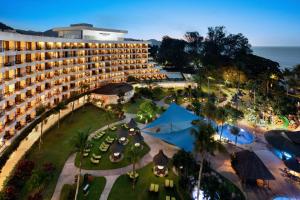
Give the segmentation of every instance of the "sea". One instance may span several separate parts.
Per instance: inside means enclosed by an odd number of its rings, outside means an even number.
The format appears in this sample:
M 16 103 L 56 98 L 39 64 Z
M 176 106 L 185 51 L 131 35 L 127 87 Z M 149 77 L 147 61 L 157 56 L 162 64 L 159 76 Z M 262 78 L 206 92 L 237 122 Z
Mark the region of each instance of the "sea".
M 300 64 L 300 47 L 265 47 L 259 46 L 261 47 L 252 47 L 253 53 L 253 54 L 270 59 L 279 63 L 280 67 L 282 70 L 286 68 L 290 69 L 294 67 L 295 65 Z

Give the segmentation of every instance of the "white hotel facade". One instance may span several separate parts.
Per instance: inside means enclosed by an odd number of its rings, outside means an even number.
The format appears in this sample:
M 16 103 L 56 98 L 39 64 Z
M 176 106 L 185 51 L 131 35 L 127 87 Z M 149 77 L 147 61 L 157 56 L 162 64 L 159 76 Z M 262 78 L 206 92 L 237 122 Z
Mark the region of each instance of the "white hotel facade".
M 148 60 L 148 43 L 141 41 L 124 41 L 124 35 L 128 32 L 119 30 L 96 28 L 88 24 L 77 24 L 69 27 L 52 29 L 58 32 L 58 37 L 50 37 L 26 35 L 9 32 L 0 32 L 0 133 L 1 145 L 4 145 L 10 138 L 19 133 L 35 119 L 36 115 L 36 109 L 41 105 L 51 108 L 60 102 L 69 99 L 72 95 L 84 92 L 83 85 L 88 85 L 90 91 L 108 83 L 115 82 L 125 82 L 129 76 L 133 76 L 139 79 L 161 79 L 165 76 L 159 73 Z

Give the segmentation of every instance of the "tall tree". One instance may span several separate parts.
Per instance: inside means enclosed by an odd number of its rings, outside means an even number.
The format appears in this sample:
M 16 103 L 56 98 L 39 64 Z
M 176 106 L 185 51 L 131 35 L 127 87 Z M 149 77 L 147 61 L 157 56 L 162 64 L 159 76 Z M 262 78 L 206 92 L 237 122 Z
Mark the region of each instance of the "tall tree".
M 43 128 L 45 119 L 46 119 L 46 107 L 43 105 L 39 106 L 36 110 L 37 117 L 38 116 L 40 116 L 40 129 L 39 144 L 39 150 L 40 150 L 42 143 Z
M 230 129 L 231 134 L 235 136 L 235 146 L 237 143 L 237 139 L 239 135 L 240 132 L 240 128 L 235 126 L 232 126 Z
M 132 184 L 132 188 L 133 192 L 135 190 L 136 176 L 136 164 L 139 160 L 141 155 L 141 148 L 139 147 L 137 147 L 133 145 L 130 149 L 129 153 L 129 157 L 132 164 L 132 173 L 133 179 Z
M 197 32 L 187 32 L 184 37 L 187 42 L 186 49 L 193 64 L 196 69 L 198 69 L 202 66 L 201 63 L 201 56 L 203 45 L 203 40 L 204 38 Z
M 61 109 L 62 110 L 66 108 L 66 106 L 65 102 L 60 102 L 60 104 L 59 102 L 55 108 L 54 107 L 54 112 L 58 114 L 58 119 L 57 128 L 61 127 L 60 126 L 61 113 Z
M 90 131 L 88 128 L 86 131 L 78 131 L 77 135 L 74 138 L 72 142 L 74 146 L 75 151 L 79 153 L 79 171 L 77 181 L 75 197 L 74 199 L 77 200 L 78 196 L 79 188 L 80 184 L 81 170 L 82 166 L 82 162 L 84 151 L 85 147 L 86 148 Z
M 220 143 L 213 138 L 215 131 L 213 127 L 209 124 L 207 123 L 199 122 L 199 123 L 196 128 L 191 129 L 191 134 L 196 138 L 194 146 L 196 152 L 200 154 L 201 158 L 200 162 L 200 166 L 199 170 L 198 179 L 197 189 L 198 189 L 197 195 L 197 199 L 199 199 L 199 192 L 201 184 L 201 180 L 204 160 L 206 160 L 208 155 L 208 154 L 213 155 L 216 150 L 218 150 L 222 149 L 222 147 Z
M 227 115 L 228 116 L 225 108 L 221 107 L 219 107 L 218 109 L 217 107 L 216 116 L 216 121 L 221 124 L 220 137 L 220 142 L 222 137 L 223 132 L 223 128 L 224 124 L 227 119 Z
M 172 66 L 176 67 L 173 69 L 184 69 L 187 65 L 188 63 L 187 54 L 185 51 L 186 41 L 178 39 L 176 39 L 166 36 L 164 36 L 159 50 L 158 57 L 158 61 L 163 64 L 167 66 Z

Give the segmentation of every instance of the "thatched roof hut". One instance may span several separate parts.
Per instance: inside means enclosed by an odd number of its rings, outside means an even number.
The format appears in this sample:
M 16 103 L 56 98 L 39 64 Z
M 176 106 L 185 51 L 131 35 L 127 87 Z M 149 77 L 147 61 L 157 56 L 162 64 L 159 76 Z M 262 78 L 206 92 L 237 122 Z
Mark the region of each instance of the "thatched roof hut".
M 300 157 L 300 131 L 296 132 L 280 130 L 274 130 L 267 132 L 265 135 L 265 137 L 268 143 L 276 149 L 280 150 L 281 151 L 286 152 L 293 155 L 297 157 Z
M 291 170 L 295 172 L 300 173 L 300 163 L 295 158 L 291 158 L 289 159 L 284 161 L 285 165 Z
M 233 154 L 232 159 L 232 166 L 235 170 L 237 174 L 244 182 L 260 180 L 273 180 L 275 179 L 271 172 L 270 172 L 264 164 L 259 158 L 253 151 L 246 150 L 242 150 L 244 151 L 237 152 Z
M 123 149 L 124 146 L 121 144 L 117 142 L 114 142 L 111 148 L 112 149 L 112 153 L 122 153 Z
M 117 133 L 119 138 L 125 137 L 126 139 L 128 136 L 128 130 L 122 129 L 123 128 L 119 129 Z
M 141 134 L 141 132 L 137 132 L 133 137 L 134 137 L 134 142 L 136 143 L 140 143 L 144 141 L 144 138 Z
M 131 129 L 136 129 L 137 128 L 137 124 L 135 120 L 132 118 L 128 124 L 128 128 Z
M 167 166 L 168 164 L 169 158 L 164 154 L 162 150 L 160 150 L 158 154 L 154 156 L 153 161 L 155 165 L 160 166 Z

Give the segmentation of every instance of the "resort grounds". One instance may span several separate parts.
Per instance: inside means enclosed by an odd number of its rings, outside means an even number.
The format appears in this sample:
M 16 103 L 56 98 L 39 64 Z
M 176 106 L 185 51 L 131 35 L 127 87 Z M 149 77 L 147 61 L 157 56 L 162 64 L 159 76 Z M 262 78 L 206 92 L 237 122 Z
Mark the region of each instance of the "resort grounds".
M 89 191 L 87 195 L 83 194 L 83 185 L 80 186 L 78 199 L 107 199 L 111 200 L 126 199 L 166 199 L 166 195 L 177 199 L 190 199 L 190 193 L 181 189 L 178 172 L 173 165 L 172 158 L 180 149 L 141 131 L 144 140 L 142 144 L 143 148 L 136 165 L 138 176 L 136 180 L 135 189 L 133 190 L 132 182 L 127 173 L 132 171 L 133 166 L 129 155 L 130 148 L 134 143 L 133 138 L 129 136 L 128 143 L 124 147 L 123 153 L 124 157 L 120 162 L 110 162 L 111 148 L 106 152 L 99 151 L 99 147 L 107 137 L 118 139 L 117 131 L 132 119 L 136 120 L 140 130 L 166 110 L 170 104 L 175 101 L 185 108 L 191 103 L 188 95 L 174 96 L 174 91 L 186 89 L 184 88 L 169 89 L 163 88 L 158 95 L 148 96 L 139 91 L 135 98 L 122 106 L 125 118 L 119 120 L 117 116 L 111 117 L 105 108 L 100 108 L 92 103 L 87 103 L 62 118 L 59 127 L 55 124 L 48 129 L 43 135 L 40 149 L 38 139 L 22 159 L 34 162 L 32 174 L 23 181 L 21 189 L 18 193 L 18 197 L 28 197 L 38 193 L 42 194 L 43 199 L 62 200 L 70 199 L 75 193 L 75 180 L 78 173 L 79 157 L 74 148 L 74 137 L 78 131 L 89 131 L 89 141 L 90 149 L 89 156 L 83 158 L 81 175 L 89 174 Z M 225 153 L 216 152 L 216 155 L 209 159 L 213 173 L 219 174 L 222 178 L 222 182 L 228 184 L 228 189 L 248 199 L 267 199 L 279 195 L 300 195 L 300 185 L 288 181 L 281 173 L 280 169 L 284 169 L 284 165 L 270 150 L 264 136 L 266 130 L 274 127 L 261 127 L 253 126 L 245 120 L 240 120 L 238 126 L 255 134 L 255 140 L 252 144 L 242 145 L 236 145 L 232 143 L 223 143 L 226 149 Z M 276 180 L 270 182 L 270 189 L 260 188 L 245 188 L 233 169 L 230 162 L 230 153 L 245 149 L 254 150 L 276 178 Z M 171 159 L 168 165 L 168 177 L 157 177 L 153 172 L 153 159 L 160 149 Z M 202 88 L 205 93 L 215 92 L 219 100 L 226 94 L 227 98 L 218 102 L 218 106 L 225 106 L 230 100 L 232 95 L 237 91 L 233 88 L 221 87 L 217 84 L 213 84 L 209 87 L 203 84 Z M 141 118 L 140 106 L 145 103 L 154 102 L 155 106 L 152 115 L 149 119 Z M 102 155 L 99 164 L 92 163 L 90 159 L 92 154 Z M 150 184 L 159 184 L 159 193 L 149 192 Z M 165 187 L 166 179 L 174 181 L 174 188 Z M 93 139 L 94 134 L 105 131 L 104 136 L 99 139 Z M 45 175 L 45 166 L 51 166 L 49 171 L 49 175 Z M 249 97 L 245 94 L 243 102 L 249 101 Z M 243 103 L 240 107 L 246 107 L 248 103 Z

